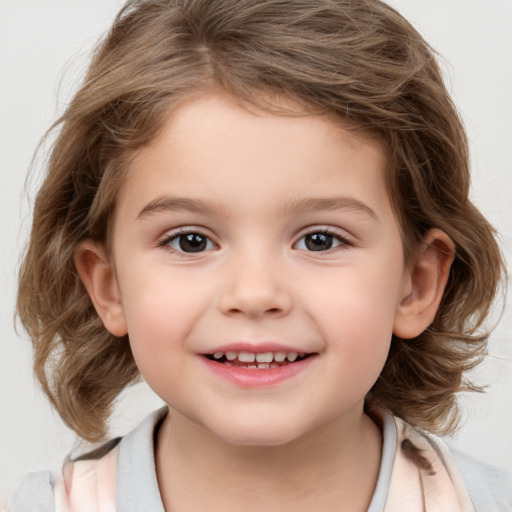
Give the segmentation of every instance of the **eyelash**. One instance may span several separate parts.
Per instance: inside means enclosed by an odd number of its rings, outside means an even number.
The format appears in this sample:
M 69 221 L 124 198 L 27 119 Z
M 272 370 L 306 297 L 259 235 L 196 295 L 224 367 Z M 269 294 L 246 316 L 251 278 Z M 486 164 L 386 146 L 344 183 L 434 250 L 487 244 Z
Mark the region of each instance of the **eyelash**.
M 207 240 L 206 244 L 210 243 L 216 246 L 216 244 L 206 235 L 199 230 L 184 229 L 173 233 L 167 236 L 158 243 L 158 247 L 163 247 L 181 256 L 186 257 L 186 255 L 205 252 L 212 249 L 205 249 L 198 251 L 186 251 L 180 250 L 171 246 L 171 242 L 178 241 L 182 237 L 188 235 L 198 235 Z M 326 235 L 338 241 L 339 244 L 326 250 L 318 250 L 320 251 L 301 249 L 307 252 L 316 253 L 314 252 L 325 253 L 335 250 L 342 250 L 353 245 L 348 239 L 340 235 L 333 230 L 324 228 L 313 229 L 301 236 L 298 241 L 294 243 L 294 248 L 300 242 L 308 236 L 317 235 Z
M 308 236 L 317 235 L 326 235 L 333 238 L 339 242 L 339 244 L 326 250 L 317 251 L 312 250 L 306 251 L 312 253 L 328 253 L 334 251 L 346 249 L 354 245 L 347 238 L 342 236 L 338 233 L 331 229 L 326 228 L 322 228 L 318 229 L 313 228 L 313 229 L 304 234 L 294 245 L 294 247 Z
M 183 237 L 187 235 L 198 235 L 203 238 L 207 240 L 207 244 L 209 243 L 215 246 L 217 245 L 211 241 L 211 238 L 206 235 L 199 230 L 189 229 L 182 229 L 184 230 L 179 230 L 168 235 L 159 242 L 158 245 L 159 247 L 163 247 L 176 254 L 180 256 L 187 257 L 187 255 L 205 252 L 205 250 L 198 251 L 192 251 L 188 252 L 174 248 L 170 245 L 174 241 L 178 241 L 180 237 Z M 210 250 L 212 249 L 205 249 Z

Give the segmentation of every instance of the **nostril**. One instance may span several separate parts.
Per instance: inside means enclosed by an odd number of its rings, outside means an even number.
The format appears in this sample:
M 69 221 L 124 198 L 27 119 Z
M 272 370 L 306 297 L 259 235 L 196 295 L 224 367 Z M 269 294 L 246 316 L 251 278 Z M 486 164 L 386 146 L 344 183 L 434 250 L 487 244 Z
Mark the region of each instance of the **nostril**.
M 233 316 L 245 316 L 253 318 L 258 318 L 263 316 L 276 317 L 289 313 L 292 307 L 292 298 L 287 286 L 282 286 L 263 277 L 259 278 L 255 277 L 249 281 L 245 279 L 234 280 L 226 284 L 219 297 L 218 308 L 225 314 Z

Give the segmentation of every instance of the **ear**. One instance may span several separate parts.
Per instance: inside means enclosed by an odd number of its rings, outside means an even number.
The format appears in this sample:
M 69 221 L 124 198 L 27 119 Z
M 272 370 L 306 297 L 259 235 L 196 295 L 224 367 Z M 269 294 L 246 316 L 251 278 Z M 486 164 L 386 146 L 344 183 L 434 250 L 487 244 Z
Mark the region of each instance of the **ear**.
M 107 330 L 116 336 L 120 337 L 127 334 L 126 321 L 114 270 L 103 247 L 90 239 L 86 239 L 79 244 L 74 252 L 74 262 L 77 270 L 95 308 Z
M 393 333 L 403 339 L 411 339 L 422 333 L 433 321 L 444 293 L 455 251 L 454 244 L 447 234 L 438 229 L 431 229 L 427 233 L 418 252 L 413 266 L 408 276 L 408 286 L 395 314 Z

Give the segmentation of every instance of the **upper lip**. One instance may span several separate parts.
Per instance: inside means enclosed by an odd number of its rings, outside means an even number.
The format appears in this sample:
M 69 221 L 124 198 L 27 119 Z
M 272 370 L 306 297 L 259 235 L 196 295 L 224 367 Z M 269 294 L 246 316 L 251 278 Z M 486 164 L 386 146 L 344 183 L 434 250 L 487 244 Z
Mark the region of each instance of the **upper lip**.
M 217 353 L 236 352 L 260 353 L 275 352 L 281 352 L 312 353 L 312 351 L 280 343 L 268 341 L 250 342 L 234 342 L 215 346 L 207 350 L 199 352 L 200 354 L 205 355 Z

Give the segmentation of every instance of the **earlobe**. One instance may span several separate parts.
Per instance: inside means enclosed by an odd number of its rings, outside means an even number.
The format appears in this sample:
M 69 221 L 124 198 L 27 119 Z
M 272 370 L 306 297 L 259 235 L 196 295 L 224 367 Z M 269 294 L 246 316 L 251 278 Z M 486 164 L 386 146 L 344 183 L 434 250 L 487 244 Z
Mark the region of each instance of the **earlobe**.
M 393 332 L 396 336 L 405 339 L 411 339 L 422 333 L 433 321 L 442 299 L 449 275 L 450 269 L 455 253 L 454 244 L 447 234 L 438 229 L 432 229 L 427 232 L 416 256 L 415 262 L 408 277 L 408 287 L 396 310 Z
M 120 299 L 115 272 L 103 247 L 92 240 L 86 239 L 79 244 L 74 252 L 74 258 L 75 266 L 97 312 L 109 332 L 116 336 L 120 337 L 127 334 L 126 324 L 123 306 Z

